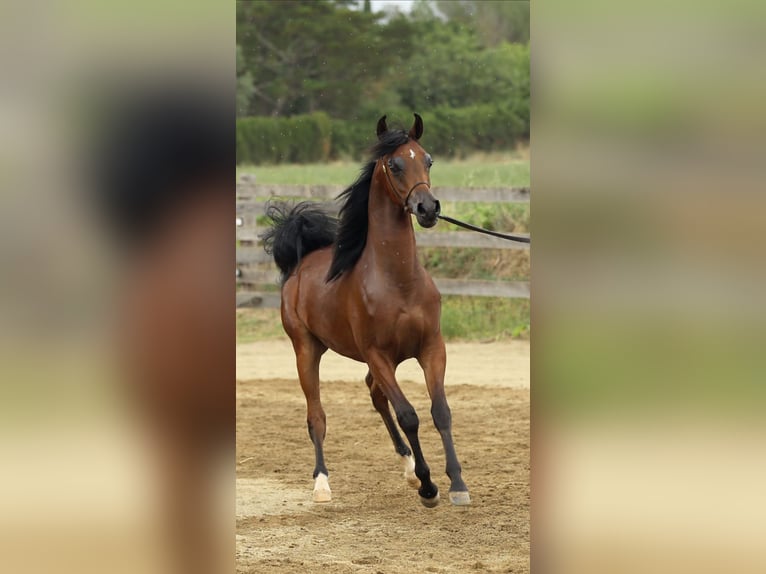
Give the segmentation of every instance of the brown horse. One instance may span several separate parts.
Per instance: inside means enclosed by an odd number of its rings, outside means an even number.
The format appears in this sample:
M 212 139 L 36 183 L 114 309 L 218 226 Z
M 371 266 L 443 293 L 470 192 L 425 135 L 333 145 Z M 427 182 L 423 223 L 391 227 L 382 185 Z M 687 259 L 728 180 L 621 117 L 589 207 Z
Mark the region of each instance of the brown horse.
M 439 501 L 438 487 L 433 483 L 418 438 L 419 418 L 397 383 L 394 370 L 405 359 L 416 358 L 424 371 L 434 423 L 441 436 L 446 456 L 446 472 L 451 482 L 449 496 L 453 505 L 470 505 L 470 497 L 462 476 L 451 433 L 451 415 L 444 389 L 446 353 L 440 330 L 440 294 L 433 281 L 418 260 L 411 214 L 426 228 L 435 226 L 441 207 L 430 190 L 431 157 L 418 143 L 423 131 L 423 121 L 417 113 L 411 131 L 388 130 L 384 115 L 377 124 L 378 141 L 356 182 L 339 196 L 344 201 L 338 222 L 307 202 L 288 211 L 284 206 L 272 206 L 269 211 L 273 224 L 263 240 L 283 274 L 281 321 L 294 346 L 300 383 L 306 398 L 308 430 L 315 449 L 313 501 L 326 503 L 331 497 L 323 451 L 327 420 L 320 401 L 319 362 L 327 348 L 369 366 L 366 381 L 374 406 L 383 419 L 398 454 L 404 459 L 405 477 L 418 491 L 423 505 L 433 508 Z M 392 417 L 389 402 L 411 448 L 403 440 Z

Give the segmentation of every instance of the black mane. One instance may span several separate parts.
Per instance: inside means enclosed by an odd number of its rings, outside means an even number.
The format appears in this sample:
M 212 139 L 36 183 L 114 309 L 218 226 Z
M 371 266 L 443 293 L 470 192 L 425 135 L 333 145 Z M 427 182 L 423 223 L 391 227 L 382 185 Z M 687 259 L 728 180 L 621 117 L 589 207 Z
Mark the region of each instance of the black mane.
M 333 281 L 355 265 L 362 253 L 366 244 L 368 225 L 368 210 L 369 196 L 373 173 L 377 160 L 384 156 L 393 152 L 399 147 L 409 141 L 409 137 L 404 130 L 389 130 L 381 135 L 378 141 L 371 149 L 371 156 L 369 160 L 363 167 L 357 180 L 340 194 L 337 199 L 344 201 L 339 213 L 340 220 L 333 253 L 333 259 L 328 272 L 327 281 Z

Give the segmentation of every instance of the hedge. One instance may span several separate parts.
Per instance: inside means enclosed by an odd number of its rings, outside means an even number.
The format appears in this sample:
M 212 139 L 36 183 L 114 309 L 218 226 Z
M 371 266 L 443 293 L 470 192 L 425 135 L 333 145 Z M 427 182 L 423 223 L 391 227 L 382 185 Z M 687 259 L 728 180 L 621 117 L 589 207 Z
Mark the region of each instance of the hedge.
M 237 146 L 237 164 L 290 163 L 306 163 L 322 161 L 329 157 L 331 146 L 331 120 L 324 112 L 286 118 L 278 117 L 250 117 L 238 119 L 236 128 Z
M 370 145 L 374 143 L 376 118 L 360 120 L 332 120 L 324 112 L 288 117 L 250 117 L 237 119 L 237 164 L 311 163 L 341 158 L 359 160 L 364 158 Z M 424 123 L 423 145 L 434 155 L 445 157 L 462 156 L 475 151 L 492 151 L 512 148 L 518 140 L 529 138 L 529 107 L 527 101 L 515 100 L 502 105 L 484 104 L 461 108 L 437 108 L 421 113 Z M 409 127 L 412 123 L 412 114 L 403 110 L 389 110 L 388 123 L 390 127 Z

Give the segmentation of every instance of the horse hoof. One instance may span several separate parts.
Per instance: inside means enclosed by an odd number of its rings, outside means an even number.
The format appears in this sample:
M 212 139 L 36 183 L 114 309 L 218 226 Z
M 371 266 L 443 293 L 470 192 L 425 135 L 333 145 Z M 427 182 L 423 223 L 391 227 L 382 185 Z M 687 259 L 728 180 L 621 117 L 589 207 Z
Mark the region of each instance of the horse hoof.
M 331 501 L 331 492 L 328 481 L 328 477 L 324 473 L 319 473 L 315 480 L 315 485 L 313 491 L 313 501 L 316 503 L 323 503 Z
M 467 506 L 471 504 L 470 493 L 466 491 L 458 492 L 454 492 L 450 491 L 449 494 L 449 498 L 451 503 L 456 506 Z
M 330 502 L 332 498 L 331 495 L 331 491 L 328 489 L 324 489 L 320 490 L 313 490 L 313 502 L 318 503 L 323 503 Z
M 437 506 L 439 502 L 440 497 L 438 492 L 433 498 L 425 498 L 421 496 L 419 497 L 423 505 L 428 508 L 433 508 Z

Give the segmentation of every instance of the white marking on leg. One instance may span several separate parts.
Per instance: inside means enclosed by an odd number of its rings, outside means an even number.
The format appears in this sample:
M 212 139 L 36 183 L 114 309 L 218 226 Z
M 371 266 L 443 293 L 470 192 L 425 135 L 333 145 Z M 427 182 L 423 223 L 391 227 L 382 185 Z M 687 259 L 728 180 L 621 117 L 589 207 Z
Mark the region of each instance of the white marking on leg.
M 331 492 L 328 480 L 328 476 L 322 473 L 319 473 L 316 478 L 313 493 L 313 502 L 327 502 L 331 501 Z
M 415 474 L 415 464 L 414 459 L 412 455 L 401 456 L 403 462 L 404 470 L 404 476 L 407 481 L 412 487 L 416 488 L 420 488 L 420 481 Z
M 409 150 L 410 158 L 413 159 L 415 158 L 415 152 L 410 148 Z

